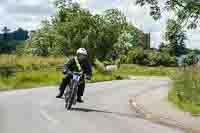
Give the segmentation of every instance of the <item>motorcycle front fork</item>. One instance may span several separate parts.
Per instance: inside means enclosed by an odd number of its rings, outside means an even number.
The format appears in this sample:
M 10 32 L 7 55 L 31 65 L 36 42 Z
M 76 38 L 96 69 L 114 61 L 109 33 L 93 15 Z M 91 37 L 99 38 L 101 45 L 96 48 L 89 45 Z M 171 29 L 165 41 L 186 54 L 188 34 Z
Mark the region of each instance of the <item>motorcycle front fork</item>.
M 73 105 L 75 105 L 77 101 L 77 97 L 76 95 L 73 101 Z

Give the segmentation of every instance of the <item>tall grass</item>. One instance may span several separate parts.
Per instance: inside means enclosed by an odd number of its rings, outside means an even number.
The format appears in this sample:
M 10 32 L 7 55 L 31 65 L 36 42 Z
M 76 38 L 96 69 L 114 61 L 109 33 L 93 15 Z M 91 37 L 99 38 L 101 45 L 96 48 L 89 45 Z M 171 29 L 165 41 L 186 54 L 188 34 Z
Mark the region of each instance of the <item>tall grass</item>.
M 20 72 L 16 72 L 16 76 L 11 76 L 7 78 L 5 77 L 0 76 L 0 90 L 7 90 L 23 88 L 28 88 L 44 86 L 55 85 L 59 85 L 59 84 L 62 80 L 63 74 L 62 76 L 62 71 L 57 71 L 56 69 L 54 70 L 49 70 L 43 71 L 35 70 L 28 72 L 29 71 Z M 101 73 L 94 69 L 93 72 L 93 76 L 90 82 L 104 81 L 113 80 L 117 78 L 110 73 Z
M 11 74 L 12 75 L 6 76 L 0 73 L 0 90 L 5 90 L 23 88 L 28 88 L 47 85 L 59 85 L 57 84 L 61 82 L 63 76 L 62 74 L 62 70 L 58 70 L 57 71 L 56 66 L 63 65 L 67 60 L 66 58 L 62 57 L 47 57 L 29 56 L 25 56 L 5 55 L 1 55 L 0 58 L 0 65 L 3 65 L 0 68 L 3 72 L 11 68 L 9 67 L 4 67 L 4 65 L 14 65 L 17 69 L 21 69 L 16 71 L 15 75 Z M 105 72 L 100 70 L 99 64 L 94 68 L 93 75 L 91 82 L 102 81 L 115 79 L 115 77 L 110 73 Z M 53 66 L 50 70 L 49 66 L 50 67 Z
M 45 57 L 29 56 L 17 56 L 16 60 L 16 64 L 17 66 L 21 66 L 36 65 L 44 65 L 53 66 L 65 63 L 66 62 L 66 58 L 64 57 Z
M 5 77 L 0 76 L 0 90 L 6 90 L 22 88 L 27 88 L 43 86 L 48 85 L 56 85 L 60 82 L 62 77 L 62 73 L 56 70 L 50 70 L 48 71 L 39 71 L 21 72 L 16 72 L 16 74 L 15 76 Z
M 15 65 L 16 63 L 16 56 L 14 55 L 10 55 L 2 54 L 4 55 L 0 55 L 0 65 Z
M 24 66 L 28 66 L 41 65 L 54 66 L 62 64 L 66 62 L 67 60 L 67 58 L 63 57 L 47 57 L 31 56 L 27 56 L 29 55 L 23 56 L 9 55 L 5 55 L 4 53 L 4 55 L 0 55 L 0 65 L 9 65 Z
M 186 111 L 188 111 L 195 114 L 196 113 L 200 113 L 200 66 L 194 66 L 190 67 L 185 70 L 179 71 L 173 78 L 173 87 L 169 94 L 169 100 L 176 104 L 178 107 Z

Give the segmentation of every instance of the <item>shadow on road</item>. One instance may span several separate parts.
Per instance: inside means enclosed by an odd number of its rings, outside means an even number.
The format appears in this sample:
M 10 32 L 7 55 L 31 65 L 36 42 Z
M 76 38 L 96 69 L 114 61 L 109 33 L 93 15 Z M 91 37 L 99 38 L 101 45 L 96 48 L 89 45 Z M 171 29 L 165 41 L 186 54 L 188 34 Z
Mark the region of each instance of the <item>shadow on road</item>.
M 91 109 L 85 108 L 72 108 L 72 111 L 83 112 L 87 113 L 88 112 L 94 112 L 99 113 L 112 114 L 124 117 L 134 118 L 132 117 L 137 118 L 142 118 L 140 115 L 135 113 L 136 114 L 132 113 L 128 113 L 130 114 L 126 113 L 116 112 L 104 110 Z
M 167 124 L 168 123 L 163 123 L 158 121 L 154 121 L 150 119 L 143 117 L 145 116 L 138 113 L 133 113 L 133 112 L 128 114 L 128 113 L 115 112 L 106 110 L 89 109 L 87 108 L 72 108 L 72 111 L 83 112 L 87 112 L 85 113 L 90 112 L 102 113 L 109 114 L 113 114 L 118 116 L 132 118 L 136 118 L 146 120 L 150 121 L 148 120 L 152 121 L 151 122 L 159 124 L 165 126 L 173 128 L 178 129 L 185 131 L 185 129 L 182 129 L 182 128 Z M 198 132 L 193 132 L 196 133 Z

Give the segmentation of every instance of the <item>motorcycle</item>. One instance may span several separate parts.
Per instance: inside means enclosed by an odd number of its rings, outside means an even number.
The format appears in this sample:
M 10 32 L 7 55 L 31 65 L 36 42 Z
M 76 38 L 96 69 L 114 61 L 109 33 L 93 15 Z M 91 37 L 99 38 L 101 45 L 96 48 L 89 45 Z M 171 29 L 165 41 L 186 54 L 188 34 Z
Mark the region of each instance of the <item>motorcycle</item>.
M 65 107 L 67 110 L 71 110 L 72 106 L 72 105 L 76 105 L 77 99 L 77 95 L 78 87 L 80 83 L 82 77 L 84 77 L 82 73 L 80 72 L 73 72 L 72 75 L 72 79 L 70 81 L 68 88 L 66 90 L 65 95 L 64 93 L 65 99 Z

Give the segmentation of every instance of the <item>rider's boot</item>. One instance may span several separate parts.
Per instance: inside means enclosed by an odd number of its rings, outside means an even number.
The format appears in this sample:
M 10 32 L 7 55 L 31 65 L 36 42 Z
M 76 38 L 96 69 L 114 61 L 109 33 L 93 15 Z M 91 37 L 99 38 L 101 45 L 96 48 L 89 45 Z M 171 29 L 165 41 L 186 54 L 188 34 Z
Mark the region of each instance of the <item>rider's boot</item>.
M 83 101 L 81 96 L 78 96 L 77 101 L 77 102 L 81 103 L 85 102 Z
M 55 97 L 58 98 L 62 98 L 62 95 L 64 94 L 60 93 Z

